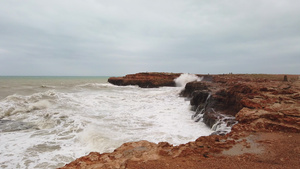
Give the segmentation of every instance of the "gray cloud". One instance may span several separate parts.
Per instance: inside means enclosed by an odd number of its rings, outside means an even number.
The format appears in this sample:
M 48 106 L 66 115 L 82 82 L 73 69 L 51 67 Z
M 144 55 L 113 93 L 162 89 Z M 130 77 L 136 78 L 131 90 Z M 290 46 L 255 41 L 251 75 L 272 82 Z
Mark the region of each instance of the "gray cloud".
M 0 0 L 0 75 L 121 75 L 143 71 L 157 71 L 203 73 L 286 73 L 299 74 L 300 60 L 300 17 L 300 1 L 294 0 L 279 0 L 275 1 L 265 0 L 242 1 L 232 0 L 219 1 L 175 0 L 160 0 L 148 1 L 144 0 L 116 1 L 94 0 L 67 0 L 61 1 L 29 0 L 25 1 L 17 0 L 5 1 Z

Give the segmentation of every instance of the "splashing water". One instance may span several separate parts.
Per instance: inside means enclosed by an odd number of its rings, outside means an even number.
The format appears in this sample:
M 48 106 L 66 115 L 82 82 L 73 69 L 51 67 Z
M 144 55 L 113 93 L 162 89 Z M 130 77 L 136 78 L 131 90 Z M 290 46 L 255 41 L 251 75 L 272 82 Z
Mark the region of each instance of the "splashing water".
M 176 84 L 177 87 L 185 87 L 186 84 L 193 81 L 200 81 L 204 78 L 200 77 L 196 76 L 198 75 L 185 73 L 183 74 L 182 74 L 177 78 L 174 80 Z
M 102 153 L 112 151 L 123 143 L 133 141 L 146 140 L 157 143 L 163 141 L 176 145 L 195 140 L 200 136 L 212 134 L 210 133 L 214 132 L 203 123 L 194 123 L 190 118 L 193 113 L 190 109 L 189 101 L 177 96 L 182 88 L 170 87 L 166 87 L 150 89 L 144 89 L 134 86 L 120 87 L 109 84 L 105 80 L 74 78 L 76 79 L 53 79 L 49 80 L 45 79 L 36 80 L 26 79 L 8 80 L 0 81 L 1 91 L 5 96 L 1 95 L 0 106 L 0 168 L 55 168 L 60 167 L 92 151 L 96 151 Z

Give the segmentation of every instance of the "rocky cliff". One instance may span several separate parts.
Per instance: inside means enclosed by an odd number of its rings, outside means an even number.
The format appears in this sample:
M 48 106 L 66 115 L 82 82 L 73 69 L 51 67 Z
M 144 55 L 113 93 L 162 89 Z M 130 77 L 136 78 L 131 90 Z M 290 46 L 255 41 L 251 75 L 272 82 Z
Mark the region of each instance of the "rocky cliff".
M 278 75 L 270 75 L 265 78 L 260 78 L 254 75 L 215 75 L 211 81 L 193 82 L 187 84 L 184 91 L 182 91 L 181 95 L 189 98 L 195 112 L 194 118 L 196 122 L 201 118 L 209 126 L 217 125 L 222 122 L 229 126 L 235 124 L 233 117 L 236 117 L 236 121 L 240 124 L 248 125 L 247 130 L 266 130 L 289 131 L 300 132 L 299 113 L 300 108 L 299 101 L 299 90 L 298 85 L 299 81 L 297 76 L 290 76 L 290 82 L 284 80 L 284 76 Z
M 175 79 L 181 75 L 178 73 L 162 73 L 152 72 L 150 73 L 146 72 L 144 73 L 130 74 L 123 77 L 110 77 L 108 80 L 109 83 L 120 86 L 133 85 L 138 85 L 139 87 L 146 88 L 152 88 L 164 86 L 175 86 L 175 84 L 174 79 Z
M 283 75 L 230 75 L 219 75 L 207 76 L 200 82 L 192 82 L 187 84 L 181 96 L 188 97 L 195 112 L 194 119 L 198 117 L 210 126 L 216 125 L 218 121 L 225 121 L 226 125 L 230 126 L 234 124 L 230 133 L 216 133 L 222 135 L 215 135 L 200 137 L 195 141 L 184 144 L 178 146 L 174 146 L 164 142 L 156 144 L 145 141 L 126 143 L 111 153 L 105 153 L 101 154 L 93 152 L 70 163 L 62 168 L 300 168 L 300 162 L 300 81 L 298 76 L 288 75 L 286 80 Z M 233 117 L 228 120 L 224 117 Z

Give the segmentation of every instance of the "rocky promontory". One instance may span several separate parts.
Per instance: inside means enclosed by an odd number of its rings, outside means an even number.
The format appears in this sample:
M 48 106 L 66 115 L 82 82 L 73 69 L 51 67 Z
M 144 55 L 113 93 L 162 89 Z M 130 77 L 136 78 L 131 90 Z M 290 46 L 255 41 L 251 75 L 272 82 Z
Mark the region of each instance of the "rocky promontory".
M 221 125 L 231 128 L 231 132 L 227 133 L 222 131 L 216 132 L 210 136 L 203 136 L 194 141 L 177 146 L 170 145 L 169 143 L 163 142 L 157 144 L 146 141 L 142 141 L 125 143 L 113 152 L 100 154 L 95 151 L 86 156 L 77 159 L 64 167 L 62 168 L 130 168 L 134 169 L 141 168 L 219 168 L 300 168 L 300 81 L 298 75 L 275 75 L 247 74 L 241 75 L 225 74 L 223 75 L 197 75 L 205 78 L 199 82 L 191 82 L 186 85 L 180 96 L 188 98 L 195 113 L 193 117 L 194 121 L 203 120 L 208 126 L 216 128 Z M 132 85 L 138 85 L 144 87 L 175 86 L 169 81 L 171 74 L 165 82 L 157 83 L 163 80 L 148 74 L 141 78 L 142 74 L 137 74 L 138 80 L 134 80 L 133 75 L 130 74 L 131 80 L 124 78 L 117 83 L 118 78 L 109 78 L 111 83 L 119 85 L 128 85 L 130 80 Z M 154 81 L 147 79 L 147 76 L 154 80 Z M 176 74 L 173 79 L 181 74 Z
M 180 76 L 180 73 L 169 73 L 147 72 L 143 72 L 145 73 L 130 74 L 123 77 L 110 77 L 108 80 L 109 83 L 120 86 L 133 85 L 138 85 L 139 87 L 146 88 L 151 88 L 165 86 L 175 86 L 175 84 L 174 79 L 175 79 Z

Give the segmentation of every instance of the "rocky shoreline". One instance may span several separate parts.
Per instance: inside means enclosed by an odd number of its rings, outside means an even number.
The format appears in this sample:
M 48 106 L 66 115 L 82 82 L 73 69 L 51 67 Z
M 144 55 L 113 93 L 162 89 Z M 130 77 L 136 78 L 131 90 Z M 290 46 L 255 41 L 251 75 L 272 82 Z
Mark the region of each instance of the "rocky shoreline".
M 108 80 L 109 83 L 120 86 L 133 85 L 138 85 L 139 87 L 146 88 L 150 88 L 166 86 L 175 86 L 175 84 L 174 79 L 175 79 L 180 76 L 180 73 L 161 73 L 157 72 L 153 73 L 148 73 L 146 72 L 144 73 L 130 74 L 123 77 L 110 77 Z
M 194 121 L 198 121 L 203 120 L 207 125 L 216 129 L 214 135 L 201 137 L 194 141 L 177 146 L 170 145 L 169 143 L 163 142 L 157 144 L 146 141 L 133 142 L 124 144 L 111 153 L 105 153 L 101 154 L 93 152 L 86 156 L 77 159 L 64 167 L 62 168 L 300 168 L 300 81 L 298 75 L 289 75 L 285 77 L 282 75 L 250 75 L 246 74 L 242 75 L 225 74 L 223 75 L 197 75 L 204 78 L 199 82 L 191 82 L 186 85 L 180 96 L 188 98 L 195 113 L 193 117 Z M 110 83 L 118 85 L 136 85 L 143 87 L 175 86 L 174 79 L 180 76 L 180 74 L 166 73 L 139 73 L 132 75 L 128 75 L 124 77 L 109 78 Z M 219 126 L 231 128 L 231 132 L 227 133 L 222 130 L 217 130 Z

